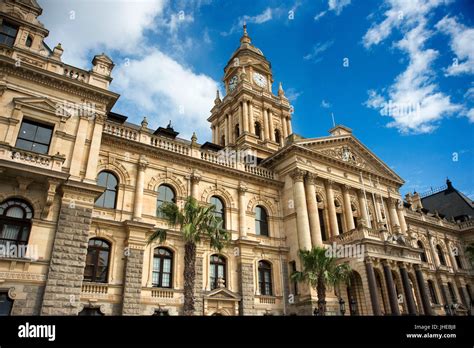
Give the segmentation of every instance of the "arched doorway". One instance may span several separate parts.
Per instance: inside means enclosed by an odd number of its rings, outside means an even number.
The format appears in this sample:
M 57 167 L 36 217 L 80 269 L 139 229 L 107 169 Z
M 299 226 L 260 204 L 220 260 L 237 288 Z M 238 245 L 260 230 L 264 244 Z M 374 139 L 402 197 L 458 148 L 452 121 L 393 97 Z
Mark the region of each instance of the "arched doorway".
M 383 313 L 381 314 L 385 315 L 389 314 L 391 312 L 388 303 L 384 286 L 383 287 L 382 277 L 379 271 L 380 270 L 374 269 L 375 276 L 377 289 L 377 299 Z
M 346 309 L 348 306 L 350 315 L 367 315 L 366 308 L 367 308 L 365 300 L 365 296 L 363 286 L 362 279 L 360 275 L 357 271 L 352 271 L 350 279 L 350 283 L 347 289 L 347 295 L 348 303 L 346 303 Z

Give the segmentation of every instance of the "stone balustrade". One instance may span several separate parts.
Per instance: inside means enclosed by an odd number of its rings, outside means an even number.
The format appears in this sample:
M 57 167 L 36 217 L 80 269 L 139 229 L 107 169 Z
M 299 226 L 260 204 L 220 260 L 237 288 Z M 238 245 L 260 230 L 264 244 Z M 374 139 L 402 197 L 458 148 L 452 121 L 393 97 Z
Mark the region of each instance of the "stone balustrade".
M 41 154 L 13 147 L 6 144 L 0 144 L 0 159 L 2 159 L 27 165 L 40 168 L 45 169 L 61 172 L 65 160 L 64 156 L 58 154 L 54 155 Z

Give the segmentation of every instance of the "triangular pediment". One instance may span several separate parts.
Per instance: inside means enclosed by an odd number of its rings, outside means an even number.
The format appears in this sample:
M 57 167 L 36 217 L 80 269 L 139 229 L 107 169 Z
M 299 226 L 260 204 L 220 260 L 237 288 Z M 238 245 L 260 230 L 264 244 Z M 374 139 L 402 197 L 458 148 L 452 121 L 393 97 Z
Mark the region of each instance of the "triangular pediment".
M 226 288 L 218 288 L 209 292 L 205 297 L 208 299 L 232 300 L 240 300 L 241 298 L 240 296 L 231 291 Z
M 15 106 L 20 106 L 23 108 L 28 108 L 38 110 L 43 112 L 60 116 L 69 118 L 73 114 L 69 108 L 71 107 L 67 105 L 62 105 L 51 100 L 47 98 L 14 98 L 13 102 Z
M 331 136 L 322 138 L 298 140 L 295 145 L 312 151 L 319 155 L 326 157 L 343 165 L 348 165 L 357 170 L 384 177 L 402 184 L 404 183 L 403 179 L 399 176 L 386 164 L 380 159 L 357 139 L 352 134 L 339 136 Z

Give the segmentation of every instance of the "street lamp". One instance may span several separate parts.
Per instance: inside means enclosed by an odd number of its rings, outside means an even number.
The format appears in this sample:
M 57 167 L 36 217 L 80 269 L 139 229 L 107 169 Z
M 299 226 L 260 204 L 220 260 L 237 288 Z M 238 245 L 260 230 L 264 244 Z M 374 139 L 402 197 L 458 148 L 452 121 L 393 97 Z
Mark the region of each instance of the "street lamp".
M 357 303 L 355 299 L 351 295 L 350 302 L 350 307 L 351 315 L 357 315 Z
M 342 316 L 344 316 L 345 312 L 345 302 L 341 296 L 339 300 L 340 311 Z

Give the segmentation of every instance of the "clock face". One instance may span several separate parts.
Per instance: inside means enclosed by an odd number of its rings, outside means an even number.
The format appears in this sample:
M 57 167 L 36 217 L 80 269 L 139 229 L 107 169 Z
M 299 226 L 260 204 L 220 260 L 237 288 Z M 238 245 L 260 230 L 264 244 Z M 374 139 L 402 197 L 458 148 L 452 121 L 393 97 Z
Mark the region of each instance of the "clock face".
M 232 91 L 235 89 L 238 83 L 238 79 L 237 75 L 234 75 L 229 81 L 229 90 Z
M 256 84 L 262 88 L 266 86 L 267 82 L 266 78 L 262 74 L 255 72 L 253 74 L 253 79 Z

